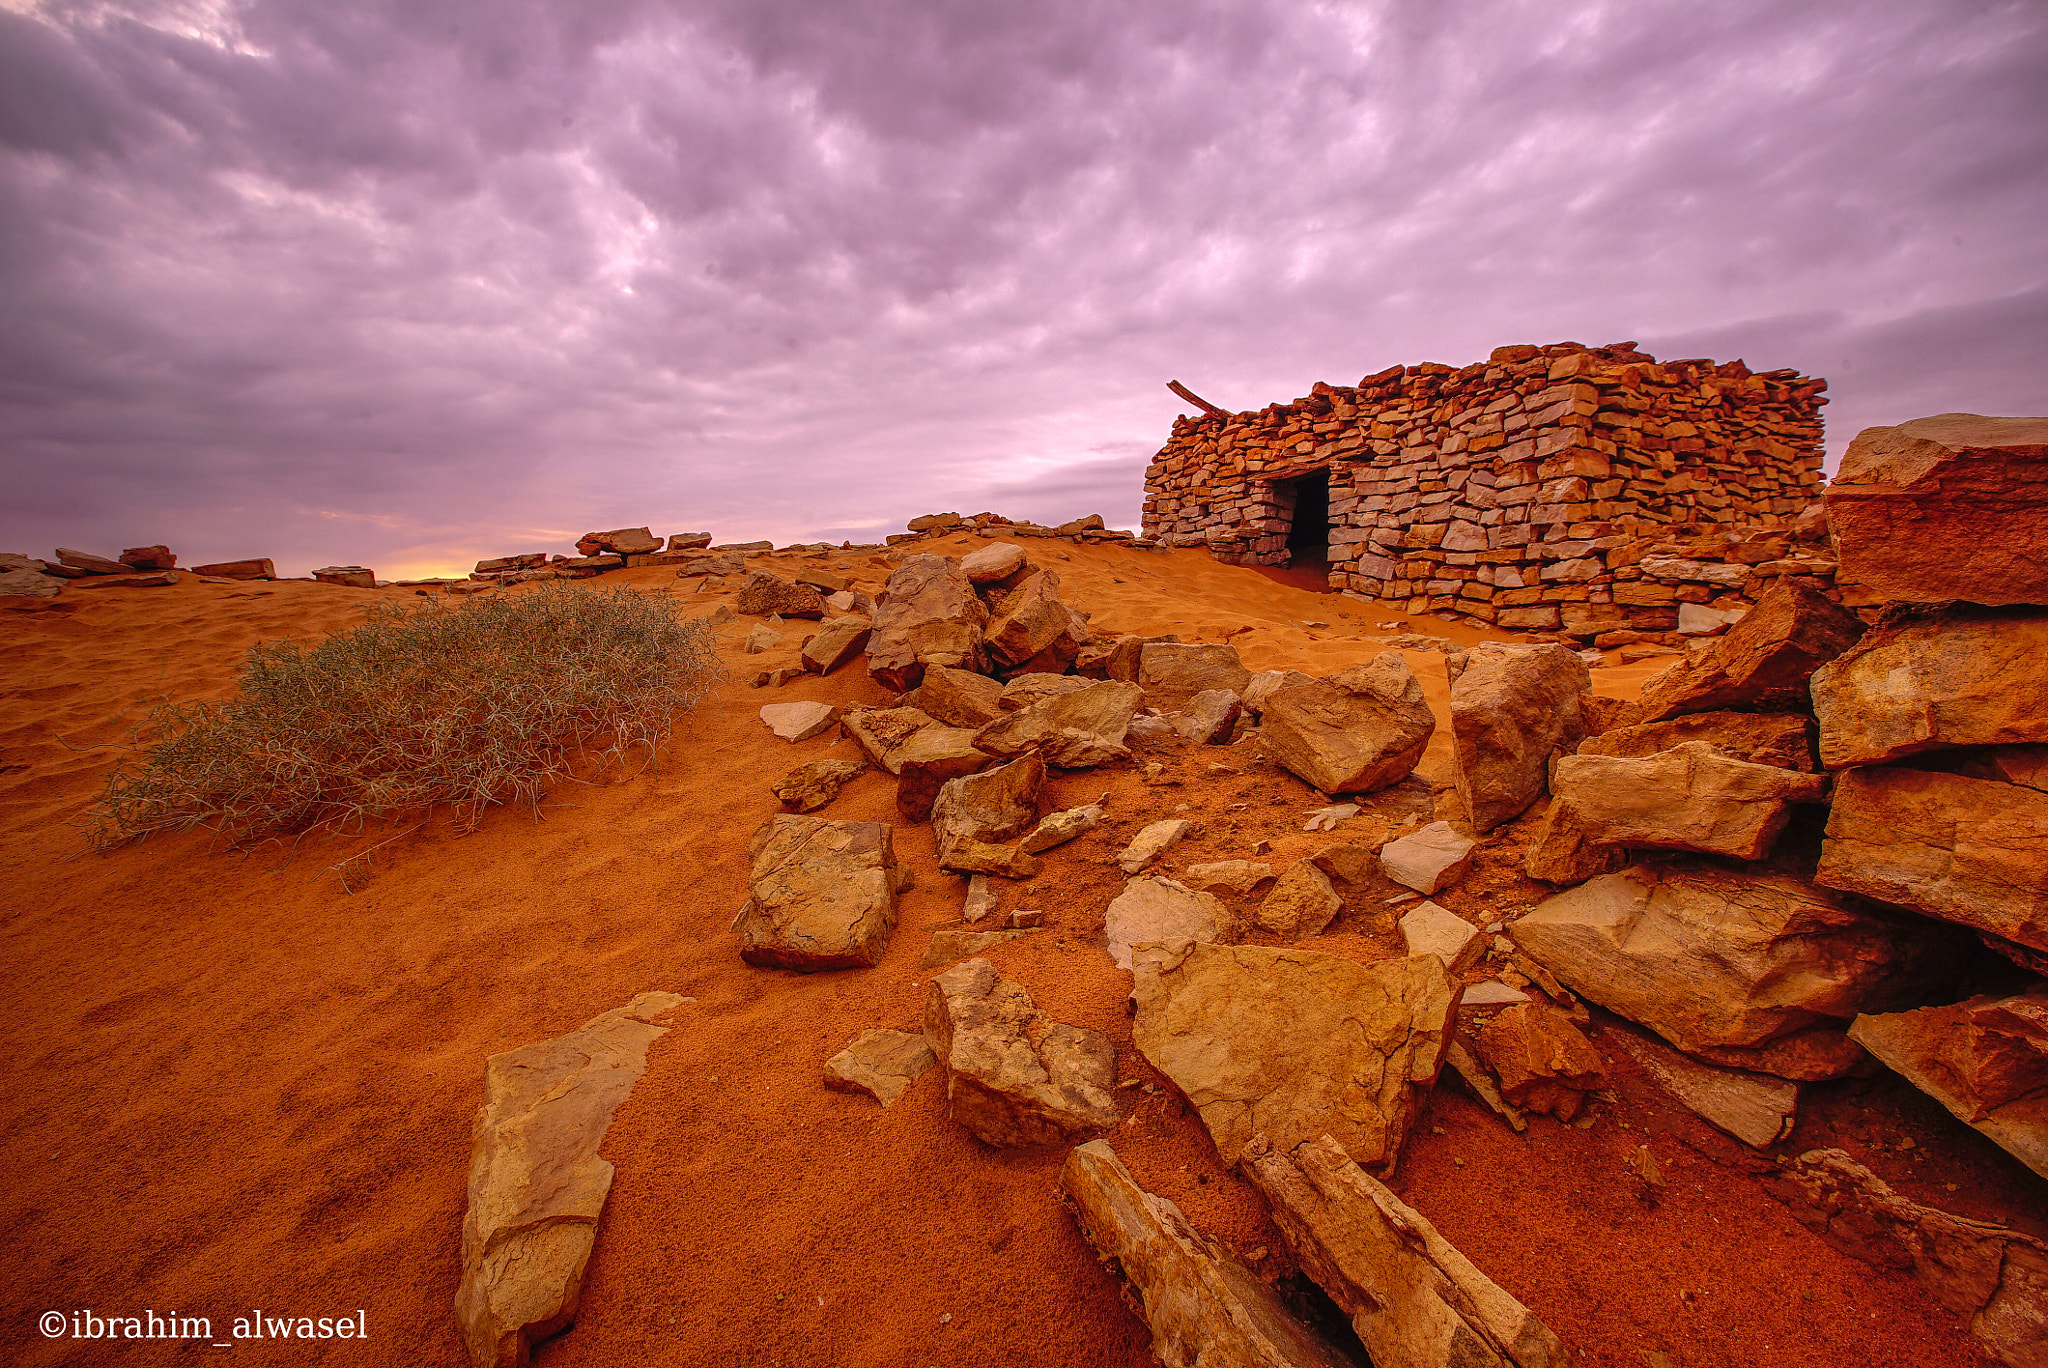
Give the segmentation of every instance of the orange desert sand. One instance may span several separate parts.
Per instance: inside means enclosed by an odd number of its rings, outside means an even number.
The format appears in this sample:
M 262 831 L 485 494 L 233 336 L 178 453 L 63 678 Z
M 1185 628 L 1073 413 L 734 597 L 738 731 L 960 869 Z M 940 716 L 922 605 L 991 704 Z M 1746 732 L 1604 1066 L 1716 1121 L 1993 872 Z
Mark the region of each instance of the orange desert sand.
M 898 824 L 897 850 L 918 873 L 884 960 L 874 969 L 804 975 L 743 965 L 729 923 L 745 895 L 748 837 L 779 808 L 767 785 L 802 761 L 859 752 L 836 732 L 789 746 L 756 720 L 764 702 L 882 702 L 860 663 L 775 690 L 746 687 L 746 673 L 796 662 L 800 631 L 760 656 L 739 653 L 747 618 L 720 629 L 730 679 L 678 727 L 655 771 L 602 786 L 559 786 L 543 816 L 501 808 L 465 837 L 442 814 L 376 854 L 374 880 L 352 896 L 327 869 L 386 833 L 229 853 L 198 833 L 90 854 L 78 826 L 147 700 L 222 697 L 252 643 L 352 628 L 368 604 L 411 594 L 304 583 L 201 584 L 188 576 L 171 589 L 118 589 L 0 613 L 9 677 L 0 722 L 8 1082 L 0 1115 L 13 1160 L 0 1204 L 8 1303 L 0 1357 L 13 1365 L 186 1362 L 216 1350 L 42 1339 L 33 1322 L 45 1310 L 208 1315 L 219 1339 L 238 1314 L 366 1315 L 368 1340 L 238 1348 L 222 1362 L 464 1365 L 453 1313 L 472 1126 L 488 1055 L 561 1034 L 649 989 L 687 994 L 604 1143 L 617 1172 L 575 1326 L 535 1352 L 544 1368 L 590 1365 L 1148 1365 L 1150 1336 L 1060 1204 L 1054 1179 L 1066 1151 L 992 1151 L 946 1116 L 941 1072 L 926 1073 L 892 1109 L 821 1086 L 821 1064 L 867 1027 L 918 1028 L 930 929 L 957 919 L 964 880 L 936 868 L 930 827 L 902 824 L 887 774 L 862 774 L 823 815 Z M 1536 1118 L 1517 1136 L 1445 1074 L 1404 1152 L 1392 1186 L 1594 1368 L 1744 1365 L 1928 1368 L 1985 1363 L 1961 1326 L 1912 1280 L 1838 1255 L 1762 1190 L 1762 1160 L 1666 1102 L 1609 1049 L 1619 1100 L 1583 1130 Z M 1176 785 L 1146 786 L 1133 766 L 1053 775 L 1044 811 L 1109 796 L 1106 825 L 1047 855 L 1044 875 L 1003 889 L 1000 909 L 1042 907 L 1049 928 L 987 952 L 1055 1018 L 1104 1032 L 1116 1045 L 1122 1119 L 1110 1140 L 1137 1178 L 1266 1275 L 1293 1272 L 1253 1189 L 1222 1167 L 1198 1119 L 1131 1045 L 1126 976 L 1103 953 L 1102 910 L 1123 882 L 1112 855 L 1141 824 L 1182 810 L 1203 823 L 1174 863 L 1240 857 L 1270 839 L 1276 865 L 1331 842 L 1302 825 L 1321 797 L 1277 768 L 1211 775 L 1243 750 L 1199 747 L 1167 757 Z M 1232 641 L 1250 668 L 1328 672 L 1376 655 L 1398 613 L 1180 551 L 1030 542 L 1095 629 Z M 1785 1152 L 1839 1144 L 1909 1197 L 2043 1234 L 2019 1165 L 1889 1073 L 1871 1083 L 1813 1087 Z M 1509 849 L 1440 899 L 1481 925 L 1542 897 Z M 1413 650 L 1440 727 L 1419 772 L 1441 790 L 1451 779 L 1443 655 Z M 673 593 L 690 616 L 729 600 L 649 567 L 599 581 Z M 1313 947 L 1363 959 L 1400 953 L 1347 913 Z M 815 559 L 878 591 L 890 564 L 879 553 L 834 552 Z M 1595 671 L 1598 692 L 1630 698 L 1655 661 Z M 1338 834 L 1375 844 L 1400 821 L 1369 806 Z M 1666 1178 L 1652 1201 L 1624 1158 L 1647 1142 Z M 1474 630 L 1421 619 L 1402 628 L 1471 643 Z M 955 534 L 913 548 L 959 555 L 984 539 Z

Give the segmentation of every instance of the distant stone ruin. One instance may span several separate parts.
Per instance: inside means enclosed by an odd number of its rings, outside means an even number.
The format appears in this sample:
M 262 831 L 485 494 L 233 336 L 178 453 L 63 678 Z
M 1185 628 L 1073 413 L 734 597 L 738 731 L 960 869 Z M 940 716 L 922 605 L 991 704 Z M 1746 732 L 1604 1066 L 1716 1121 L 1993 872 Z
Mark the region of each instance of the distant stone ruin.
M 1592 627 L 1671 631 L 1679 599 L 1670 576 L 1644 578 L 1639 562 L 1661 547 L 1703 560 L 1753 562 L 1763 556 L 1718 555 L 1719 548 L 1789 524 L 1820 495 L 1824 380 L 1786 369 L 1754 374 L 1742 362 L 1658 361 L 1627 343 L 1594 349 L 1569 343 L 1498 347 L 1485 364 L 1394 366 L 1349 388 L 1317 383 L 1308 397 L 1252 412 L 1229 413 L 1173 386 L 1205 411 L 1176 419 L 1171 438 L 1147 469 L 1143 532 L 1170 545 L 1207 545 L 1221 561 L 1254 565 L 1328 564 L 1329 587 L 1402 602 L 1410 612 L 1448 611 L 1521 631 Z

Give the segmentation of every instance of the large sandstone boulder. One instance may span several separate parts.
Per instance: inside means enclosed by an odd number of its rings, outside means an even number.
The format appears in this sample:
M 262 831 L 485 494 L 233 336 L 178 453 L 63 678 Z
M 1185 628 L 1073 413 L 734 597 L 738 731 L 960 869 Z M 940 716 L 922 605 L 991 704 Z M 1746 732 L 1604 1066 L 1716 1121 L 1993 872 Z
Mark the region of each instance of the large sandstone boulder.
M 1554 855 L 1546 846 L 1562 840 L 1578 847 L 1687 850 L 1751 860 L 1765 858 L 1789 820 L 1791 804 L 1818 802 L 1827 795 L 1827 777 L 1731 759 L 1706 741 L 1691 741 L 1652 755 L 1633 758 L 1599 755 L 1568 755 L 1557 760 L 1552 780 L 1554 799 L 1525 862 L 1530 871 L 1549 867 Z
M 1015 543 L 995 542 L 984 546 L 962 557 L 960 563 L 962 572 L 970 582 L 978 586 L 992 584 L 1008 578 L 1024 567 L 1027 559 L 1025 550 Z
M 1843 653 L 1862 635 L 1863 625 L 1855 616 L 1821 594 L 1782 578 L 1761 596 L 1755 608 L 1724 635 L 1694 646 L 1682 661 L 1643 685 L 1638 722 L 1656 722 L 1683 714 L 1712 711 L 1732 707 L 1780 708 L 1804 703 L 1807 681 L 1816 669 Z
M 579 554 L 586 557 L 604 553 L 624 555 L 650 553 L 662 550 L 663 540 L 652 535 L 649 528 L 642 527 L 587 533 L 575 543 Z
M 685 1001 L 674 993 L 646 992 L 557 1038 L 489 1056 L 486 1065 L 485 1099 L 475 1119 L 456 1308 L 457 1326 L 477 1368 L 517 1368 L 527 1362 L 530 1344 L 560 1330 L 572 1320 L 615 1168 L 598 1154 L 612 1115 L 644 1071 L 648 1046 L 669 1028 L 655 1019 Z
M 1001 672 L 1041 672 L 1061 674 L 1073 664 L 1081 645 L 1090 637 L 1086 622 L 1058 597 L 1059 577 L 1047 568 L 1031 574 L 997 603 L 984 630 L 984 643 L 992 666 Z
M 958 840 L 998 843 L 1011 841 L 1032 829 L 1046 766 L 1033 754 L 994 768 L 948 780 L 940 789 L 929 811 L 936 843 L 941 852 Z
M 1157 942 L 1185 940 L 1225 943 L 1239 941 L 1252 926 L 1252 915 L 1224 903 L 1214 895 L 1161 876 L 1130 878 L 1121 893 L 1110 902 L 1104 916 L 1109 955 L 1120 969 L 1132 969 L 1134 947 Z
M 1972 1335 L 1990 1357 L 2011 1368 L 2039 1368 L 2048 1363 L 2048 1242 L 2004 1227 L 1971 1220 L 1907 1200 L 1843 1150 L 1809 1150 L 1765 1180 L 1768 1188 L 1810 1229 L 1835 1248 L 1884 1269 L 1906 1267 L 1947 1308 L 1964 1319 Z
M 1074 1149 L 1060 1172 L 1059 1187 L 1081 1230 L 1106 1265 L 1120 1272 L 1153 1336 L 1153 1356 L 1166 1368 L 1350 1368 L 1353 1360 L 1298 1323 L 1266 1285 L 1196 1229 L 1174 1202 L 1144 1191 L 1105 1141 L 1093 1140 Z
M 1788 876 L 1737 873 L 1705 865 L 1636 865 L 1547 899 L 1507 928 L 1515 945 L 1581 996 L 1654 1030 L 1679 1048 L 1721 1064 L 1801 1079 L 1839 1076 L 1862 1058 L 1840 1030 L 1855 1014 L 1916 1003 L 1944 968 L 1950 942 L 1880 917 L 1851 901 Z
M 1894 619 L 1874 628 L 1858 645 L 1815 673 L 1811 688 L 1822 762 L 1831 768 L 1880 762 L 1935 748 L 2048 742 L 2048 672 L 2040 664 L 2048 655 L 2048 610 L 1953 609 Z
M 1839 775 L 1815 882 L 1976 928 L 2039 950 L 2048 951 L 2048 794 L 2029 787 L 1949 774 L 1864 766 Z
M 906 820 L 915 823 L 926 820 L 943 786 L 956 779 L 976 773 L 992 763 L 992 758 L 974 745 L 974 733 L 971 729 L 934 726 L 916 732 L 890 756 L 898 774 L 897 809 Z
M 1022 985 L 1000 979 L 988 961 L 977 957 L 933 978 L 925 1004 L 924 1033 L 946 1076 L 950 1114 L 986 1144 L 1003 1147 L 1055 1144 L 1116 1125 L 1114 1047 L 1102 1034 L 1046 1019 Z
M 732 924 L 742 939 L 741 958 L 750 964 L 810 971 L 874 965 L 882 955 L 896 916 L 896 896 L 903 882 L 894 854 L 891 827 L 877 823 L 839 821 L 781 813 L 762 826 L 751 839 L 750 897 Z
M 1442 1063 L 1458 994 L 1439 959 L 1422 955 L 1368 965 L 1311 950 L 1174 941 L 1137 946 L 1133 957 L 1135 1016 L 1133 1041 L 1152 1064 L 1173 1081 L 1199 1113 L 1225 1162 L 1233 1161 L 1257 1133 L 1288 1149 L 1327 1133 L 1357 1162 L 1389 1170 Z
M 742 615 L 791 617 L 821 620 L 827 612 L 823 597 L 815 588 L 785 580 L 765 571 L 756 571 L 748 574 L 735 601 L 735 610 Z
M 1273 1219 L 1301 1265 L 1351 1321 L 1375 1368 L 1571 1368 L 1572 1358 L 1544 1323 L 1449 1244 L 1428 1220 L 1359 1167 L 1336 1136 L 1323 1135 L 1289 1146 L 1260 1134 L 1242 1149 L 1242 1169 L 1268 1201 Z
M 999 701 L 1005 691 L 1003 685 L 990 677 L 959 669 L 942 666 L 930 666 L 925 669 L 919 686 L 904 697 L 904 702 L 951 726 L 979 728 L 1001 717 L 1004 711 Z
M 1419 683 L 1398 652 L 1384 652 L 1372 661 L 1308 683 L 1281 687 L 1266 700 L 1261 735 L 1268 752 L 1291 772 L 1328 795 L 1367 792 L 1390 786 L 1413 772 L 1436 725 Z
M 1732 759 L 1808 772 L 1815 770 L 1813 720 L 1797 713 L 1751 713 L 1714 711 L 1682 715 L 1660 722 L 1618 727 L 1584 739 L 1575 753 L 1582 756 L 1644 757 L 1693 741 L 1705 742 Z
M 910 557 L 890 575 L 876 608 L 868 650 L 869 671 L 882 686 L 898 692 L 918 686 L 927 666 L 940 665 L 982 673 L 987 663 L 981 636 L 989 611 L 956 561 L 949 557 L 925 554 Z
M 988 724 L 977 733 L 976 744 L 993 754 L 1007 758 L 1035 751 L 1050 765 L 1069 769 L 1095 767 L 1129 757 L 1125 736 L 1143 692 L 1134 684 L 1099 681 L 1079 689 L 1049 697 Z
M 2039 1174 L 2048 1179 L 2048 985 L 2035 984 L 2029 991 L 2002 997 L 1979 996 L 1951 1005 L 1859 1017 L 1850 1029 L 1850 1036 L 1888 1066 L 1944 1105 L 1958 1119 L 1980 1131 Z
M 1456 784 L 1474 830 L 1482 834 L 1520 815 L 1545 792 L 1547 767 L 1555 756 L 1571 754 L 1587 733 L 1577 700 L 1591 688 L 1589 669 L 1573 650 L 1558 644 L 1528 645 L 1484 643 L 1474 648 L 1451 688 L 1449 704 L 1457 765 Z
M 1251 678 L 1235 647 L 1227 644 L 1186 644 L 1155 639 L 1139 645 L 1136 681 L 1142 686 L 1148 700 L 1164 708 L 1175 708 L 1204 690 L 1226 690 L 1241 697 Z
M 887 1109 L 925 1072 L 935 1065 L 936 1059 L 923 1034 L 888 1029 L 870 1028 L 824 1063 L 824 1084 L 829 1090 L 867 1093 Z
M 1854 605 L 1963 601 L 1981 604 L 2048 604 L 2048 417 L 1991 417 L 1952 413 L 1862 431 L 1852 442 L 1824 497 L 1838 564 L 1836 583 L 1844 602 Z

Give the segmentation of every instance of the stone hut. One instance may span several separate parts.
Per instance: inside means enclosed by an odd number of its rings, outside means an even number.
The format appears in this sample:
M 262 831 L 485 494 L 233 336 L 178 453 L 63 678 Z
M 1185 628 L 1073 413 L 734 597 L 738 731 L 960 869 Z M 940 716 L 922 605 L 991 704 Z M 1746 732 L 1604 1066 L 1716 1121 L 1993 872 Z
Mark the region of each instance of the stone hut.
M 1147 469 L 1144 532 L 1172 545 L 1203 545 L 1232 563 L 1327 565 L 1330 588 L 1404 602 L 1409 611 L 1450 611 L 1522 631 L 1594 626 L 1669 632 L 1677 620 L 1672 582 L 1646 584 L 1639 563 L 1663 545 L 1710 560 L 1754 561 L 1757 557 L 1699 550 L 1785 527 L 1821 493 L 1823 381 L 1788 369 L 1753 374 L 1741 361 L 1658 361 L 1627 343 L 1597 348 L 1568 343 L 1498 347 L 1483 364 L 1395 366 L 1346 388 L 1318 382 L 1306 398 L 1235 414 L 1195 400 L 1205 411 L 1176 419 L 1171 438 Z

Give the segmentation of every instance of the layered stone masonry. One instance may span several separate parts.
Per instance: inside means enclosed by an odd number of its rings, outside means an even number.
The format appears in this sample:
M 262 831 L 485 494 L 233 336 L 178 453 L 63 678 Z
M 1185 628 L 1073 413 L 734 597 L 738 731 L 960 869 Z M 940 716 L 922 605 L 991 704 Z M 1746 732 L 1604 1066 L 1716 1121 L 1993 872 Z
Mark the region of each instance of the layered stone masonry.
M 1391 368 L 1348 388 L 1318 383 L 1306 398 L 1254 412 L 1182 416 L 1147 471 L 1144 533 L 1170 545 L 1205 545 L 1227 563 L 1285 564 L 1300 477 L 1327 471 L 1330 587 L 1403 603 L 1409 611 L 1448 611 L 1514 630 L 1669 632 L 1683 601 L 1740 610 L 1759 569 L 1827 578 L 1832 565 L 1791 555 L 1791 522 L 1821 494 L 1823 380 L 1786 369 L 1754 374 L 1741 362 L 1658 361 L 1627 343 L 1595 349 L 1569 343 L 1496 348 L 1488 361 L 1459 369 L 1435 364 Z

